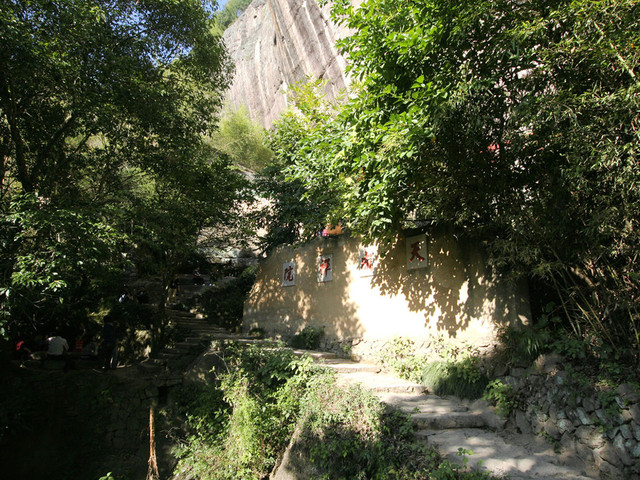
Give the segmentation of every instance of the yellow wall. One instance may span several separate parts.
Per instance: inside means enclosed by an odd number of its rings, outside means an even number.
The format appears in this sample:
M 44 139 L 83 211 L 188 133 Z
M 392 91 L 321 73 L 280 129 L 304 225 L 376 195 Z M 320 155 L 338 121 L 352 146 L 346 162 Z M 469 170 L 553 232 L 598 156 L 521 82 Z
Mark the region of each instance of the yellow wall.
M 451 236 L 428 237 L 428 267 L 407 271 L 405 240 L 401 238 L 392 250 L 379 262 L 376 275 L 362 278 L 358 269 L 361 240 L 343 235 L 336 238 L 317 238 L 302 247 L 282 247 L 260 263 L 256 282 L 245 305 L 243 326 L 246 331 L 258 326 L 271 334 L 289 337 L 307 326 L 324 327 L 326 337 L 342 340 L 361 339 L 384 339 L 398 335 L 416 338 L 428 338 L 438 334 L 478 346 L 488 346 L 495 341 L 496 326 L 507 323 L 528 323 L 530 314 L 527 290 L 522 285 L 514 286 L 491 275 L 477 249 L 462 246 Z M 333 254 L 333 280 L 324 284 L 317 281 L 317 256 Z M 296 261 L 296 286 L 282 287 L 282 264 Z

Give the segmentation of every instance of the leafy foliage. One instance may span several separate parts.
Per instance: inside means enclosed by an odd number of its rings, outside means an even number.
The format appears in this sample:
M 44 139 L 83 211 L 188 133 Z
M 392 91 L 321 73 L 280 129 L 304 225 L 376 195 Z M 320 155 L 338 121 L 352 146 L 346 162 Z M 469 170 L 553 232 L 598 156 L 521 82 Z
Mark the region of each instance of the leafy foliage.
M 219 285 L 201 295 L 200 302 L 203 307 L 207 317 L 217 325 L 231 331 L 238 329 L 242 324 L 244 303 L 255 281 L 256 275 L 256 267 L 249 267 L 242 272 L 240 276 L 226 283 Z
M 429 390 L 440 396 L 450 395 L 454 395 L 461 398 L 476 399 L 482 397 L 488 382 L 488 378 L 482 371 L 479 366 L 477 357 L 468 357 L 457 361 L 444 361 L 429 362 L 425 367 L 423 371 L 422 382 Z
M 157 265 L 167 284 L 180 259 L 196 248 L 196 238 L 205 225 L 218 224 L 218 232 L 230 233 L 235 216 L 229 214 L 241 197 L 242 179 L 232 169 L 224 155 L 204 146 L 202 137 L 213 129 L 223 92 L 230 80 L 231 66 L 220 38 L 212 33 L 214 16 L 204 1 L 73 0 L 68 2 L 26 1 L 5 2 L 0 15 L 0 36 L 3 46 L 0 63 L 0 238 L 3 248 L 0 257 L 1 326 L 9 336 L 41 328 L 44 318 L 54 322 L 72 312 L 79 317 L 98 305 L 101 296 L 112 297 L 117 274 L 123 274 L 137 262 Z
M 514 326 L 509 326 L 502 328 L 499 332 L 500 343 L 504 347 L 511 358 L 509 359 L 521 364 L 528 365 L 536 359 L 540 355 L 549 351 L 553 348 L 552 336 L 554 331 L 557 331 L 561 319 L 553 314 L 554 309 L 552 304 L 548 304 L 545 309 L 545 313 L 539 317 L 536 324 L 523 328 L 518 328 Z
M 224 30 L 237 19 L 250 4 L 253 0 L 228 0 L 223 8 L 217 15 L 217 20 L 220 27 Z
M 333 17 L 355 33 L 340 43 L 356 82 L 350 100 L 321 125 L 308 118 L 295 144 L 295 157 L 285 166 L 287 174 L 305 190 L 305 198 L 320 202 L 324 220 L 341 219 L 344 227 L 380 242 L 382 249 L 401 229 L 427 224 L 448 226 L 488 246 L 493 265 L 517 275 L 538 276 L 565 302 L 564 316 L 578 337 L 595 328 L 614 348 L 628 347 L 638 361 L 638 312 L 633 307 L 638 289 L 639 206 L 638 129 L 639 4 L 634 1 L 535 1 L 487 0 L 479 2 L 368 0 L 357 8 L 344 1 L 334 3 Z
M 178 404 L 189 420 L 190 435 L 183 442 L 179 453 L 182 457 L 175 473 L 185 476 L 206 479 L 260 479 L 268 475 L 296 431 L 292 459 L 301 454 L 305 462 L 303 471 L 309 472 L 309 459 L 316 474 L 310 478 L 390 479 L 395 480 L 426 479 L 489 479 L 489 474 L 472 472 L 443 460 L 437 452 L 423 443 L 415 443 L 413 436 L 413 425 L 405 414 L 386 407 L 370 392 L 357 387 L 345 388 L 336 384 L 335 376 L 314 365 L 309 357 L 298 358 L 288 349 L 251 347 L 232 348 L 224 354 L 225 366 L 219 385 L 210 384 L 197 391 L 184 391 L 178 400 Z
M 438 353 L 442 360 L 434 360 L 422 352 L 417 351 L 415 343 L 411 338 L 396 336 L 389 341 L 380 351 L 377 357 L 378 362 L 385 368 L 406 379 L 420 383 L 437 395 L 453 395 L 463 398 L 477 399 L 482 395 L 489 380 L 481 367 L 479 357 L 477 352 L 471 349 L 454 346 L 443 348 L 440 341 L 434 342 L 434 353 Z
M 73 208 L 56 208 L 49 204 L 44 204 L 32 195 L 26 194 L 14 199 L 9 206 L 9 214 L 3 216 L 1 229 L 4 235 L 4 248 L 0 256 L 0 262 L 4 269 L 5 279 L 0 288 L 0 293 L 4 299 L 0 306 L 0 324 L 15 335 L 33 336 L 37 333 L 47 333 L 56 329 L 64 318 L 66 324 L 76 325 L 86 319 L 87 308 L 95 304 L 104 288 L 108 288 L 115 273 L 114 253 L 117 249 L 119 237 L 117 231 L 103 221 L 103 215 L 108 213 L 110 209 Z
M 317 473 L 317 478 L 336 479 L 389 479 L 402 480 L 431 478 L 436 479 L 489 479 L 490 475 L 480 472 L 472 472 L 443 460 L 437 452 L 423 443 L 416 442 L 413 436 L 413 426 L 408 416 L 379 402 L 374 394 L 357 386 L 346 388 L 337 386 L 333 377 L 318 377 L 309 387 L 305 396 L 300 427 L 300 441 L 297 448 L 307 453 Z
M 416 352 L 415 343 L 411 338 L 405 337 L 395 336 L 380 350 L 377 356 L 377 360 L 380 365 L 404 378 L 418 382 L 422 380 L 422 373 L 428 362 L 427 357 L 423 354 Z
M 212 479 L 263 478 L 273 467 L 276 459 L 283 451 L 293 431 L 300 407 L 300 400 L 308 382 L 315 371 L 309 358 L 298 358 L 290 350 L 276 349 L 266 350 L 252 346 L 229 351 L 226 360 L 227 373 L 221 375 L 221 382 L 217 387 L 206 386 L 200 394 L 184 396 L 183 407 L 187 413 L 192 434 L 186 441 L 181 453 L 183 457 L 177 470 L 205 479 Z
M 258 195 L 268 202 L 255 216 L 258 227 L 264 228 L 267 232 L 260 238 L 260 246 L 267 253 L 281 244 L 298 244 L 311 238 L 328 223 L 336 226 L 340 219 L 330 215 L 336 199 L 329 190 L 323 192 L 319 185 L 314 183 L 314 195 L 309 195 L 308 184 L 321 177 L 308 168 L 305 173 L 300 172 L 301 178 L 293 177 L 291 171 L 301 166 L 301 158 L 311 154 L 315 148 L 321 148 L 329 143 L 333 136 L 338 134 L 332 122 L 335 109 L 323 100 L 322 88 L 323 82 L 308 79 L 290 89 L 288 99 L 295 107 L 284 113 L 275 123 L 269 134 L 267 142 L 275 157 L 259 173 L 255 185 Z M 314 168 L 323 168 L 319 162 Z
M 263 168 L 274 156 L 266 144 L 266 133 L 263 127 L 251 119 L 245 106 L 237 110 L 225 112 L 221 118 L 219 128 L 211 135 L 211 143 L 219 150 L 227 154 L 235 164 L 240 165 L 252 171 L 257 171 Z
M 321 340 L 324 335 L 324 329 L 318 327 L 306 326 L 298 333 L 291 338 L 291 346 L 294 348 L 300 348 L 312 350 L 318 349 Z
M 497 413 L 504 418 L 509 417 L 514 410 L 518 408 L 519 402 L 512 386 L 504 383 L 500 379 L 495 379 L 488 384 L 483 397 L 497 407 Z

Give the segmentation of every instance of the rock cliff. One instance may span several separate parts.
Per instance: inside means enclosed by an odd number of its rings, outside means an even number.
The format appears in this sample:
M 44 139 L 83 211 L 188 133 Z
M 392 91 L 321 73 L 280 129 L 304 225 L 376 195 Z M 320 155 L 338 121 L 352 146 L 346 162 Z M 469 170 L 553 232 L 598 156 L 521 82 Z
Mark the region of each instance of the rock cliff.
M 254 120 L 269 128 L 288 104 L 285 93 L 289 87 L 309 75 L 328 81 L 326 91 L 328 98 L 333 99 L 347 86 L 349 81 L 345 73 L 346 62 L 335 47 L 336 39 L 347 35 L 347 31 L 330 20 L 329 6 L 320 7 L 316 0 L 254 0 L 239 18 L 224 33 L 224 40 L 235 64 L 235 76 L 231 87 L 227 94 L 227 101 L 234 110 L 245 104 Z

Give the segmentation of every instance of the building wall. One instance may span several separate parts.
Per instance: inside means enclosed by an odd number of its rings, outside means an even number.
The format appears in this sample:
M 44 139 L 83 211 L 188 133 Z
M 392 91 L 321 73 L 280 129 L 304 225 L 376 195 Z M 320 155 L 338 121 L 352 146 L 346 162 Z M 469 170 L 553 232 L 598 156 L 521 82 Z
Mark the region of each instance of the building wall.
M 487 347 L 495 343 L 496 328 L 503 324 L 528 324 L 530 313 L 527 286 L 512 284 L 493 275 L 488 269 L 479 250 L 470 245 L 461 245 L 453 236 L 423 237 L 427 246 L 426 262 L 416 269 L 407 269 L 407 262 L 411 255 L 406 239 L 400 239 L 384 258 L 379 258 L 374 276 L 361 276 L 359 251 L 363 246 L 359 239 L 344 235 L 334 238 L 317 238 L 302 247 L 282 247 L 259 264 L 257 280 L 245 304 L 243 329 L 261 328 L 272 334 L 288 338 L 308 326 L 325 328 L 325 338 L 353 342 L 354 346 L 362 341 L 380 341 L 395 336 L 429 339 L 440 336 L 480 347 Z M 333 280 L 320 284 L 317 277 L 319 255 L 332 255 Z M 296 261 L 295 286 L 283 286 L 283 263 Z

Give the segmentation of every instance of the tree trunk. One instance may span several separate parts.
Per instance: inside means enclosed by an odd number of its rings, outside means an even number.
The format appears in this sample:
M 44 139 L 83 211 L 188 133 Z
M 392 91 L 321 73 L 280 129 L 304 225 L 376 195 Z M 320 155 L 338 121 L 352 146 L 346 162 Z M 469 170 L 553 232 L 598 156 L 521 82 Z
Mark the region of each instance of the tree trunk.
M 148 467 L 147 480 L 159 480 L 159 474 L 156 455 L 155 432 L 155 414 L 157 406 L 157 400 L 153 399 L 150 407 L 149 420 L 149 441 L 150 449 Z

